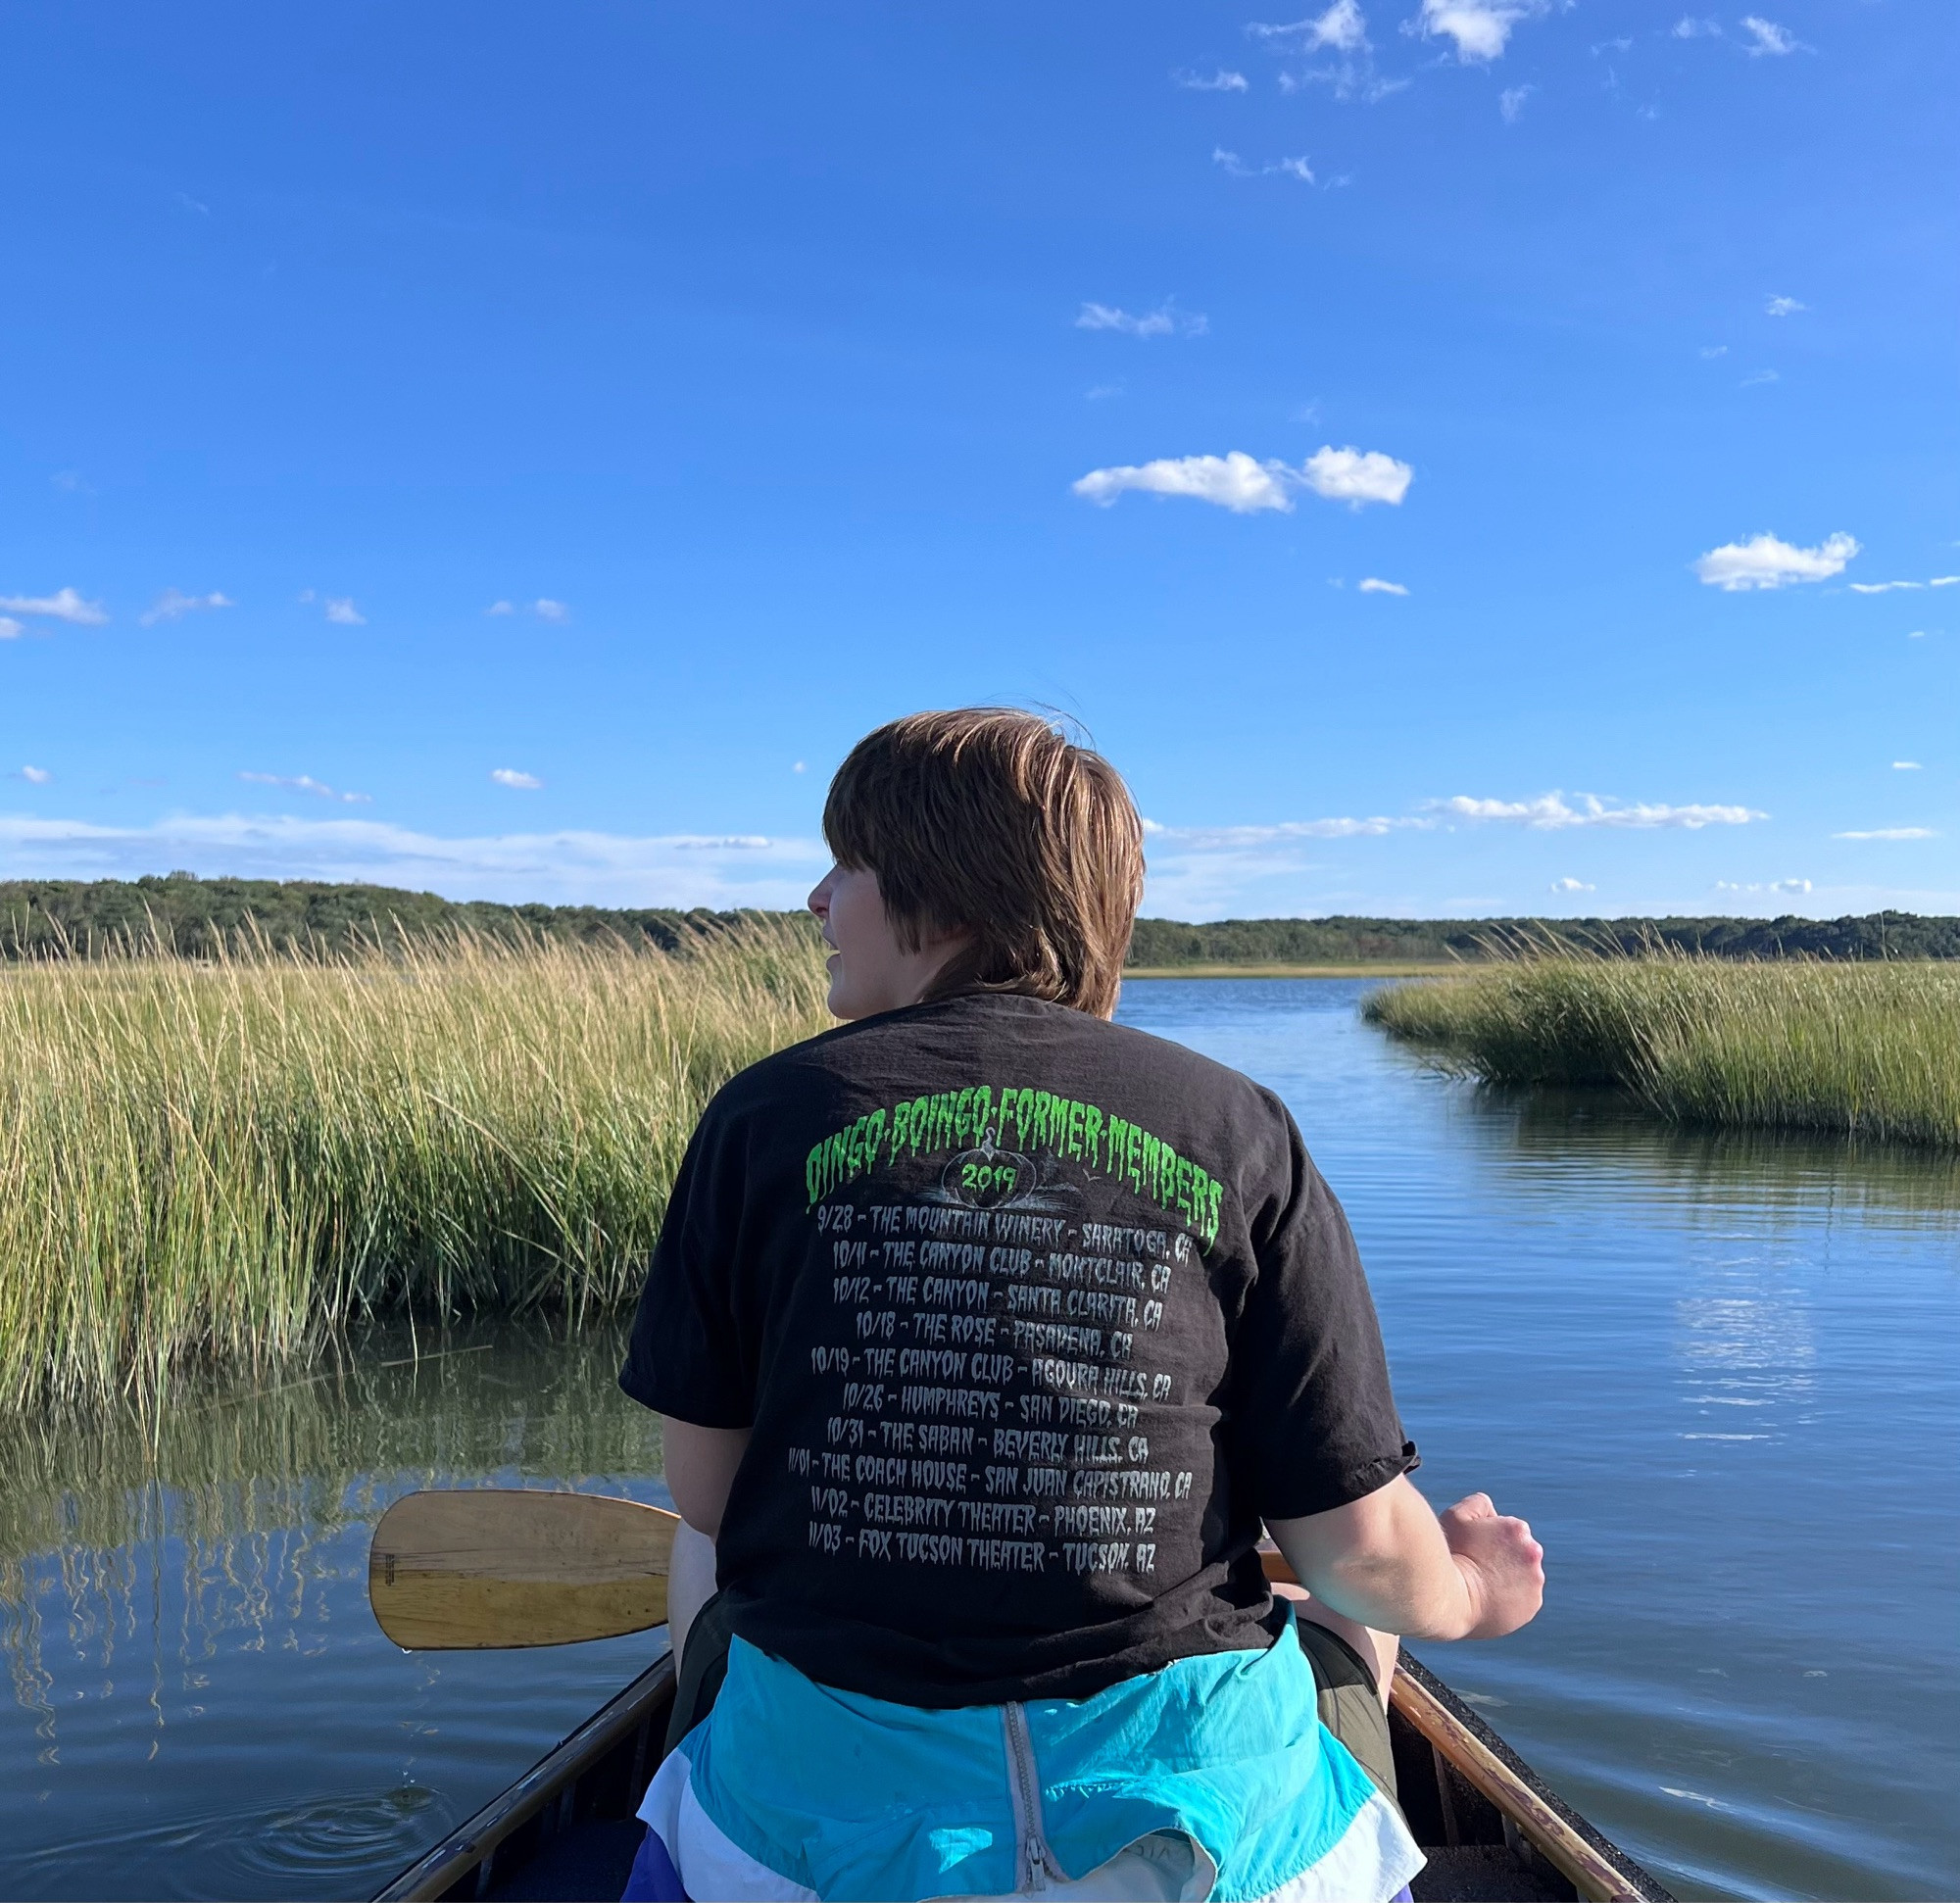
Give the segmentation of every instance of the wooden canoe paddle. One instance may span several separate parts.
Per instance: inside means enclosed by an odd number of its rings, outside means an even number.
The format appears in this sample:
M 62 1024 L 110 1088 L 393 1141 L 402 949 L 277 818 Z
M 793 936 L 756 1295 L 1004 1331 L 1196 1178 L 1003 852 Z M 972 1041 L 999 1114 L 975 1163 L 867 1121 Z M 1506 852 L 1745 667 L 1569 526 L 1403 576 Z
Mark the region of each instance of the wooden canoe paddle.
M 541 1490 L 459 1489 L 413 1492 L 392 1503 L 376 1525 L 369 1552 L 369 1603 L 384 1634 L 404 1649 L 465 1649 L 551 1645 L 631 1634 L 665 1622 L 670 1556 L 680 1518 L 672 1512 L 619 1498 Z

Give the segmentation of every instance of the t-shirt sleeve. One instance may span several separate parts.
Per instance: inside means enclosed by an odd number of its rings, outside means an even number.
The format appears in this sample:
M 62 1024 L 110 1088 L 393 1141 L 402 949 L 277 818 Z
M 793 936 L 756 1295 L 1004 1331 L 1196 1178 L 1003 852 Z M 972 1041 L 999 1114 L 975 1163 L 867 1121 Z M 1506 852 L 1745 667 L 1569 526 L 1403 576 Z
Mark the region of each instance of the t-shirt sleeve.
M 1415 1444 L 1405 1437 L 1392 1391 L 1378 1318 L 1345 1213 L 1307 1155 L 1297 1127 L 1283 1106 L 1274 1105 L 1285 1121 L 1287 1180 L 1263 1212 L 1255 1210 L 1252 1240 L 1258 1272 L 1234 1335 L 1232 1364 L 1235 1404 L 1234 1464 L 1251 1476 L 1254 1504 L 1265 1519 L 1296 1518 L 1326 1511 L 1371 1493 L 1419 1463 Z
M 704 1427 L 742 1428 L 754 1424 L 760 1348 L 750 1303 L 743 1298 L 743 1148 L 727 1118 L 711 1104 L 694 1134 L 678 1171 L 644 1287 L 619 1386 L 652 1410 Z

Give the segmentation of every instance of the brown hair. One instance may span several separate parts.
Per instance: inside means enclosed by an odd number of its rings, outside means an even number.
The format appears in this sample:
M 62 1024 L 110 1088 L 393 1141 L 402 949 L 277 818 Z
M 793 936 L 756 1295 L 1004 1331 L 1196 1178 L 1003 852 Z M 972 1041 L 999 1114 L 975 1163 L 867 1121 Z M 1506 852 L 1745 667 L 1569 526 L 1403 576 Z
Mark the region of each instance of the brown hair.
M 1101 755 L 1072 743 L 1037 714 L 1009 708 L 979 708 L 913 714 L 873 731 L 854 748 L 831 783 L 823 814 L 823 833 L 840 865 L 875 871 L 881 896 L 902 944 L 915 951 L 927 931 L 971 933 L 973 943 L 950 961 L 927 993 L 928 1000 L 977 989 L 1024 994 L 1106 1017 L 1113 1011 L 1144 878 L 1142 823 L 1123 780 Z

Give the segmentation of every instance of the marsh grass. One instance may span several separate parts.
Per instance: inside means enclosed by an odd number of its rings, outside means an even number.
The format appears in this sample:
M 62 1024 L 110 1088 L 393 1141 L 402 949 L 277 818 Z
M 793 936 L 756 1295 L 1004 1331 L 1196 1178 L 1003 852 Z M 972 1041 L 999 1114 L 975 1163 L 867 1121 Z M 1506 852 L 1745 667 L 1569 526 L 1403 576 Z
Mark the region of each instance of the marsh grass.
M 0 1410 L 122 1398 L 153 1405 L 188 1366 L 270 1369 L 307 1357 L 351 1325 L 381 1314 L 602 1313 L 630 1299 L 688 1136 L 708 1097 L 738 1068 L 823 1026 L 823 976 L 807 933 L 760 925 L 668 954 L 610 946 L 510 945 L 469 938 L 384 947 L 333 962 L 271 955 L 200 964 L 160 954 L 9 969 L 0 982 Z
M 1617 1085 L 1668 1119 L 1689 1123 L 1827 1131 L 1926 1145 L 1960 1146 L 1960 965 L 1937 963 L 1740 961 L 1662 952 L 1634 958 L 1529 952 L 1461 976 L 1378 991 L 1363 1005 L 1367 1019 L 1423 1048 L 1441 1066 L 1498 1084 Z

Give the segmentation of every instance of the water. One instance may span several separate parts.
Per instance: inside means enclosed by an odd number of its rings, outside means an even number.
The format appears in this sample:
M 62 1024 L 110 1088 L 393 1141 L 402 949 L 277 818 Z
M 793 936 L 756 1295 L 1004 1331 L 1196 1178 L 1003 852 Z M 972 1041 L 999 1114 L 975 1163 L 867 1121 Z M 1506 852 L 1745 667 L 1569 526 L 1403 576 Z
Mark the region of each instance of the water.
M 1958 1879 L 1960 1516 L 1953 1473 L 1960 1299 L 1960 1163 L 1764 1137 L 1672 1134 L 1593 1097 L 1501 1098 L 1430 1075 L 1357 1020 L 1357 983 L 1248 981 L 1133 984 L 1121 1015 L 1252 1072 L 1284 1095 L 1351 1217 L 1378 1294 L 1404 1414 L 1426 1456 L 1418 1480 L 1440 1503 L 1477 1488 L 1529 1518 L 1548 1547 L 1550 1596 L 1536 1626 L 1503 1642 L 1425 1652 L 1568 1797 L 1689 1897 L 1942 1897 Z M 655 1655 L 660 1635 L 540 1652 L 404 1656 L 379 1636 L 364 1604 L 367 1533 L 390 1498 L 435 1480 L 555 1483 L 664 1501 L 652 1421 L 613 1389 L 619 1328 L 377 1339 L 322 1378 L 201 1398 L 172 1412 L 153 1446 L 125 1426 L 20 1437 L 0 1450 L 0 1637 L 14 1696 L 0 1696 L 0 1897 L 361 1897 L 480 1804 Z

